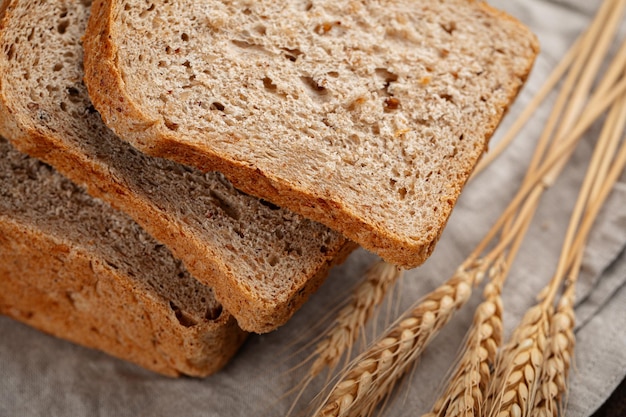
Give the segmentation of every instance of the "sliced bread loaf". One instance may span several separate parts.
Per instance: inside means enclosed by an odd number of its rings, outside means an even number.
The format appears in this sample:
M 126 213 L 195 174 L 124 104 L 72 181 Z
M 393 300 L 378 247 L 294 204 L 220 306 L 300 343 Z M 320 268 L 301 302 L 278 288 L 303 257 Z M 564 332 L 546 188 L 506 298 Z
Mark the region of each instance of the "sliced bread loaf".
M 0 56 L 0 132 L 10 139 L 17 148 L 52 165 L 76 183 L 85 185 L 91 194 L 101 197 L 128 214 L 159 241 L 167 245 L 196 279 L 215 288 L 217 297 L 245 330 L 259 332 L 269 331 L 284 323 L 322 282 L 332 264 L 342 260 L 355 246 L 339 234 L 293 213 L 239 192 L 221 174 L 201 172 L 163 159 L 147 157 L 116 137 L 103 123 L 91 103 L 83 82 L 81 38 L 88 20 L 89 1 L 40 1 L 12 0 L 4 2 L 0 42 L 3 52 Z
M 347 0 L 247 0 L 228 2 L 213 0 L 180 0 L 175 5 L 166 0 L 95 0 L 85 39 L 86 83 L 94 104 L 107 124 L 123 138 L 148 154 L 169 158 L 204 170 L 215 169 L 224 173 L 238 188 L 326 224 L 391 262 L 410 268 L 423 262 L 432 251 L 463 186 L 497 125 L 528 75 L 538 49 L 535 37 L 519 22 L 477 0 L 377 0 L 362 2 Z
M 212 289 L 194 280 L 164 246 L 159 244 L 127 216 L 113 209 L 107 204 L 92 197 L 48 166 L 15 150 L 5 139 L 0 138 L 0 281 L 0 312 L 46 332 L 133 362 L 156 372 L 174 376 L 181 374 L 205 376 L 218 370 L 232 357 L 245 338 L 245 333 L 237 327 L 236 321 L 216 300 Z

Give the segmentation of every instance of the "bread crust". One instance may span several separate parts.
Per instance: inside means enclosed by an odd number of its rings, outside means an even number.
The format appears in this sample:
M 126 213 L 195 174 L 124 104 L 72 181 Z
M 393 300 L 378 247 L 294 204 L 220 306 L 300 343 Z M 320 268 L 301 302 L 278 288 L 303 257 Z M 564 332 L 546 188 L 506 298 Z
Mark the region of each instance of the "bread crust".
M 521 23 L 502 12 L 495 10 L 483 2 L 468 1 L 478 8 L 510 23 L 526 34 L 529 46 L 524 69 L 517 73 L 511 73 L 507 84 L 502 87 L 506 89 L 506 98 L 497 104 L 497 111 L 486 119 L 482 135 L 459 161 L 456 178 L 447 184 L 442 195 L 438 197 L 438 211 L 431 213 L 430 223 L 435 224 L 418 236 L 408 236 L 392 232 L 383 224 L 373 222 L 359 214 L 335 195 L 325 195 L 323 191 L 302 188 L 292 179 L 277 176 L 275 172 L 264 170 L 252 162 L 236 159 L 230 155 L 217 152 L 209 145 L 214 138 L 207 135 L 207 140 L 192 143 L 184 141 L 161 120 L 153 117 L 138 105 L 128 93 L 124 78 L 119 68 L 119 52 L 115 41 L 124 35 L 115 32 L 114 19 L 119 12 L 117 0 L 95 0 L 85 38 L 85 81 L 94 104 L 101 113 L 106 124 L 114 128 L 120 136 L 147 154 L 167 158 L 205 170 L 217 170 L 224 173 L 235 186 L 246 192 L 292 210 L 340 232 L 363 247 L 376 253 L 389 262 L 407 268 L 418 266 L 425 261 L 432 252 L 450 215 L 456 201 L 476 163 L 487 147 L 488 141 L 516 96 L 529 73 L 538 50 L 537 41 Z M 407 213 L 395 213 L 400 217 Z

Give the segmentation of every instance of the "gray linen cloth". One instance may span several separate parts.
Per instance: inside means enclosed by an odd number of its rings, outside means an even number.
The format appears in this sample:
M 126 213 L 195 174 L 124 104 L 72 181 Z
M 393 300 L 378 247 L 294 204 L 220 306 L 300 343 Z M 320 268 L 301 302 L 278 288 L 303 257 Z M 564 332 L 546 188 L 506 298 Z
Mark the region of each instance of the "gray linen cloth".
M 184 378 L 175 380 L 159 376 L 103 354 L 52 338 L 4 317 L 0 317 L 0 416 L 216 416 L 285 415 L 293 397 L 283 395 L 302 380 L 305 370 L 289 370 L 304 358 L 308 351 L 299 352 L 317 333 L 316 324 L 334 308 L 378 258 L 360 249 L 342 265 L 334 269 L 323 287 L 287 325 L 272 334 L 251 336 L 231 364 L 218 374 L 203 380 Z M 626 210 L 626 183 L 622 182 L 617 187 L 596 225 L 585 258 L 577 294 L 577 342 L 567 412 L 570 417 L 587 417 L 600 406 L 626 374 Z M 407 273 L 391 304 L 383 309 L 377 324 L 378 331 L 396 314 L 449 277 L 487 231 L 517 188 L 549 110 L 549 104 L 542 107 L 508 150 L 483 174 L 467 186 L 432 257 L 421 267 Z M 508 335 L 554 272 L 568 218 L 599 127 L 593 127 L 562 176 L 544 198 L 504 290 L 505 326 Z M 527 84 L 494 139 L 494 143 L 541 85 L 551 70 L 590 20 L 599 3 L 582 0 L 529 0 L 521 1 L 491 0 L 493 5 L 508 12 L 529 26 L 538 35 L 542 50 Z M 390 416 L 415 416 L 428 411 L 441 385 L 442 378 L 456 354 L 480 297 L 480 291 L 475 291 L 474 296 L 434 341 L 387 405 L 384 414 Z M 313 383 L 302 398 L 309 401 L 324 384 L 323 378 Z M 302 403 L 295 410 L 306 414 L 306 404 Z

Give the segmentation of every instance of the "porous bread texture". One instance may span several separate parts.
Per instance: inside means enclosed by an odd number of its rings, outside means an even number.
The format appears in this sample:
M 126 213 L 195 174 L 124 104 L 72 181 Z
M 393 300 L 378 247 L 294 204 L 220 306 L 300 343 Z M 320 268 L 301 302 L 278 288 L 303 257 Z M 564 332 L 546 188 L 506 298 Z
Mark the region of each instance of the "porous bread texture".
M 243 0 L 226 2 L 214 0 L 95 0 L 85 39 L 86 83 L 94 104 L 110 127 L 142 151 L 206 169 L 219 169 L 240 189 L 324 223 L 395 264 L 411 268 L 423 262 L 432 251 L 463 186 L 505 112 L 528 75 L 538 48 L 534 35 L 519 22 L 477 0 L 382 0 L 362 2 L 351 0 Z
M 127 216 L 89 195 L 46 165 L 17 151 L 5 139 L 0 138 L 0 295 L 0 312 L 49 333 L 89 347 L 98 349 L 156 372 L 172 376 L 181 375 L 206 376 L 222 368 L 233 356 L 245 338 L 245 333 L 237 327 L 236 321 L 217 301 L 211 289 L 192 278 L 164 246 L 158 243 Z
M 342 261 L 355 246 L 341 235 L 303 217 L 237 191 L 220 173 L 206 173 L 166 160 L 146 156 L 115 136 L 103 123 L 91 103 L 83 82 L 83 53 L 81 40 L 88 18 L 89 2 L 73 1 L 14 1 L 7 1 L 0 38 L 3 53 L 0 57 L 0 132 L 5 135 L 22 151 L 46 161 L 77 183 L 85 185 L 90 193 L 106 200 L 132 217 L 158 240 L 168 246 L 195 278 L 214 287 L 218 298 L 243 329 L 256 332 L 267 332 L 286 322 L 308 297 L 323 281 L 330 267 L 336 262 Z

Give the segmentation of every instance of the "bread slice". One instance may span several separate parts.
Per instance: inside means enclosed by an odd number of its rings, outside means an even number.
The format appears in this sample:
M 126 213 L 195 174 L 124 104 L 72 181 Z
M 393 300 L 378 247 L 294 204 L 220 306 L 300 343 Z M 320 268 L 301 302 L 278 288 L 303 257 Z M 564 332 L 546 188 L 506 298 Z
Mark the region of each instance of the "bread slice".
M 85 39 L 86 83 L 94 104 L 107 124 L 123 138 L 148 154 L 168 158 L 206 170 L 219 169 L 240 189 L 323 223 L 394 263 L 406 267 L 416 267 L 429 256 L 468 177 L 497 125 L 528 75 L 538 49 L 534 35 L 514 19 L 476 0 L 375 0 L 364 2 L 345 0 L 246 0 L 232 3 L 215 0 L 180 0 L 175 5 L 163 0 L 95 0 Z
M 52 165 L 76 183 L 85 185 L 90 193 L 105 200 L 127 213 L 159 241 L 167 245 L 196 279 L 215 288 L 217 297 L 245 330 L 259 332 L 269 331 L 284 323 L 322 282 L 332 264 L 341 260 L 356 246 L 339 234 L 300 216 L 239 192 L 219 173 L 205 173 L 165 160 L 146 156 L 119 139 L 105 126 L 91 104 L 83 81 L 81 38 L 88 20 L 89 2 L 73 1 L 35 3 L 24 0 L 5 1 L 0 41 L 3 52 L 0 57 L 0 132 L 10 139 L 17 148 Z
M 222 368 L 234 354 L 245 338 L 245 333 L 237 327 L 236 321 L 216 300 L 212 289 L 194 280 L 165 247 L 157 242 L 127 216 L 89 195 L 44 163 L 18 152 L 4 138 L 0 138 L 0 284 L 0 312 L 49 333 L 92 348 L 96 348 L 159 373 L 175 376 L 181 374 L 205 376 Z

